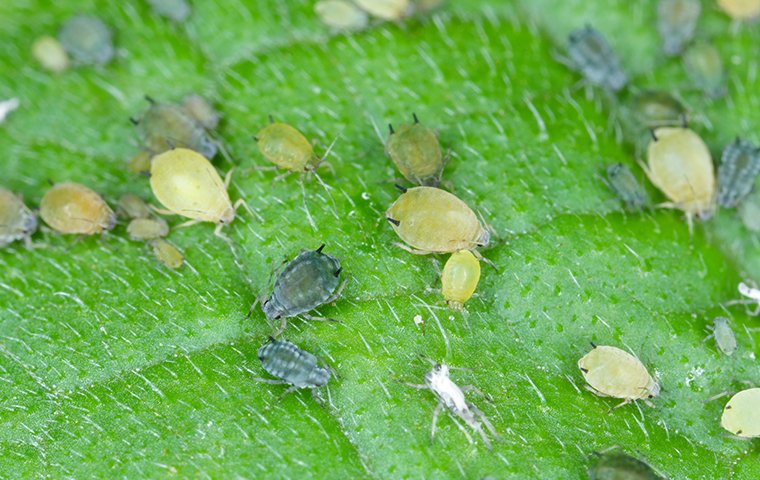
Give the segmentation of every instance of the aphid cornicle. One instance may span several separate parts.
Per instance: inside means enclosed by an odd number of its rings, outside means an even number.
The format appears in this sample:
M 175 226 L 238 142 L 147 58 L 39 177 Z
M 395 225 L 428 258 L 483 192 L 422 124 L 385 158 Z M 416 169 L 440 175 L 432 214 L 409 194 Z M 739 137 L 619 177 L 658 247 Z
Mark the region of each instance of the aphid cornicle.
M 232 205 L 227 191 L 231 170 L 223 182 L 211 163 L 200 154 L 192 150 L 177 147 L 154 157 L 151 166 L 150 185 L 155 196 L 168 211 L 161 213 L 175 214 L 193 219 L 180 226 L 187 226 L 201 222 L 211 222 L 217 224 L 214 234 L 221 237 L 221 228 L 234 220 L 236 210 L 243 202 L 242 198 Z
M 306 313 L 319 306 L 336 300 L 340 295 L 348 279 L 340 281 L 341 267 L 338 259 L 330 255 L 323 253 L 324 244 L 315 250 L 303 250 L 292 261 L 288 262 L 277 276 L 273 287 L 272 294 L 262 304 L 262 308 L 268 320 L 281 320 L 280 328 L 273 336 L 278 336 L 287 327 L 287 318 L 301 316 L 310 320 L 331 320 L 320 317 L 315 317 Z M 258 298 L 249 311 L 249 317 L 258 300 Z
M 661 480 L 664 478 L 659 475 L 646 463 L 636 458 L 621 452 L 607 453 L 595 454 L 596 460 L 592 464 L 588 471 L 590 480 Z
M 368 25 L 369 18 L 367 13 L 349 0 L 320 0 L 315 5 L 315 11 L 317 15 L 324 24 L 338 31 L 344 31 L 359 30 L 364 28 Z
M 718 6 L 732 18 L 736 20 L 753 20 L 760 16 L 760 0 L 717 0 Z
M 592 344 L 593 349 L 579 360 L 578 365 L 588 385 L 588 389 L 597 395 L 625 399 L 622 403 L 610 409 L 610 411 L 637 400 L 653 398 L 659 394 L 660 386 L 656 380 L 650 375 L 641 361 L 629 353 L 616 347 L 608 346 L 597 346 Z
M 44 68 L 55 73 L 59 73 L 67 69 L 70 63 L 68 55 L 58 40 L 49 36 L 42 36 L 35 41 L 32 46 L 32 53 L 35 58 L 40 64 Z
M 182 22 L 187 19 L 191 12 L 191 8 L 187 1 L 188 0 L 147 0 L 154 12 L 175 22 Z
M 685 69 L 696 86 L 711 97 L 721 97 L 725 92 L 725 74 L 722 60 L 718 51 L 711 43 L 705 41 L 701 41 L 693 44 L 687 49 L 683 56 L 683 61 Z
M 438 403 L 433 414 L 431 437 L 431 443 L 435 437 L 437 418 L 444 406 L 454 415 L 463 421 L 479 434 L 489 451 L 492 447 L 488 436 L 483 429 L 481 423 L 485 426 L 494 438 L 498 441 L 499 437 L 491 423 L 479 408 L 471 403 L 466 401 L 464 393 L 467 390 L 476 390 L 473 386 L 460 387 L 452 381 L 449 375 L 450 368 L 446 364 L 438 363 L 424 376 L 425 384 L 418 384 L 404 383 L 408 386 L 419 389 L 428 389 L 436 396 Z M 470 443 L 474 443 L 469 433 L 456 423 Z
M 115 54 L 112 42 L 112 33 L 109 27 L 99 18 L 89 15 L 77 15 L 68 19 L 62 26 L 58 34 L 58 38 L 62 46 L 75 62 L 81 64 L 107 64 Z
M 442 284 L 442 294 L 447 304 L 452 309 L 458 311 L 464 309 L 464 303 L 471 298 L 477 287 L 480 277 L 480 264 L 477 258 L 468 250 L 462 250 L 452 254 L 444 267 L 441 278 Z
M 275 401 L 278 402 L 288 394 L 302 388 L 310 388 L 314 397 L 318 399 L 315 389 L 327 384 L 331 375 L 330 369 L 318 366 L 318 360 L 314 355 L 299 348 L 294 344 L 288 341 L 278 341 L 271 337 L 268 342 L 258 350 L 257 355 L 265 371 L 282 380 L 275 380 L 256 378 L 257 381 L 270 384 L 286 384 L 291 386 Z
M 590 83 L 602 86 L 616 92 L 622 89 L 628 82 L 627 76 L 621 68 L 619 59 L 602 34 L 591 26 L 586 26 L 585 28 L 574 30 L 568 37 L 567 49 L 571 66 L 582 74 Z
M 648 165 L 641 165 L 652 183 L 664 193 L 672 202 L 661 205 L 664 207 L 681 209 L 685 213 L 690 231 L 692 230 L 692 218 L 705 219 L 712 217 L 714 209 L 716 183 L 714 168 L 709 150 L 702 139 L 689 128 L 662 127 L 652 131 L 652 138 L 648 147 Z
M 751 388 L 737 393 L 728 402 L 724 408 L 721 419 L 721 426 L 726 430 L 739 437 L 746 438 L 751 438 L 760 437 L 760 388 Z
M 662 39 L 663 50 L 667 55 L 672 56 L 679 54 L 687 43 L 693 38 L 697 23 L 701 10 L 701 5 L 700 0 L 659 0 L 658 5 L 658 31 Z
M 725 147 L 722 154 L 721 163 L 718 168 L 718 187 L 717 202 L 721 207 L 731 208 L 736 206 L 750 193 L 756 178 L 760 172 L 760 148 L 746 140 L 736 138 L 732 143 Z
M 718 349 L 727 356 L 731 356 L 737 349 L 737 341 L 734 333 L 729 324 L 729 319 L 725 317 L 716 317 L 712 326 L 707 327 L 713 332 L 706 338 L 714 338 Z
M 156 102 L 148 97 L 146 97 L 151 104 L 139 120 L 131 119 L 136 128 L 144 148 L 154 155 L 179 147 L 194 150 L 210 160 L 216 155 L 218 149 L 217 145 L 208 135 L 202 124 L 188 112 L 185 107 L 172 104 Z
M 169 228 L 165 220 L 161 219 L 141 218 L 135 218 L 127 225 L 127 232 L 130 239 L 136 241 L 143 241 L 155 239 L 166 236 L 169 232 Z
M 20 198 L 7 189 L 0 187 L 0 248 L 4 247 L 12 242 L 23 239 L 27 246 L 31 245 L 30 237 L 36 231 L 38 224 L 36 216 L 33 211 L 28 208 Z
M 94 191 L 80 184 L 74 183 L 61 183 L 55 185 L 45 193 L 40 203 L 40 215 L 47 224 L 59 233 L 70 234 L 83 234 L 88 235 L 100 233 L 113 228 L 116 222 L 116 216 L 102 197 Z
M 445 162 L 436 133 L 431 129 L 419 123 L 417 116 L 413 113 L 414 123 L 410 125 L 402 125 L 395 129 L 389 124 L 390 135 L 385 146 L 385 151 L 404 177 L 413 184 L 428 186 L 437 186 L 440 182 L 441 176 L 445 166 Z
M 385 20 L 393 21 L 398 20 L 410 14 L 414 10 L 410 0 L 353 0 L 358 6 L 373 16 Z
M 611 191 L 622 201 L 628 211 L 639 211 L 643 208 L 648 205 L 649 201 L 646 191 L 631 171 L 626 165 L 619 163 L 606 166 L 606 184 Z
M 474 212 L 461 200 L 449 192 L 433 187 L 422 186 L 409 189 L 402 189 L 402 193 L 386 212 L 385 216 L 397 234 L 409 247 L 398 243 L 397 245 L 415 254 L 440 253 L 451 253 L 461 250 L 468 250 L 489 245 L 490 233 L 481 223 Z
M 167 241 L 159 238 L 151 241 L 149 244 L 156 259 L 169 268 L 174 269 L 180 268 L 184 262 L 184 256 L 176 247 Z

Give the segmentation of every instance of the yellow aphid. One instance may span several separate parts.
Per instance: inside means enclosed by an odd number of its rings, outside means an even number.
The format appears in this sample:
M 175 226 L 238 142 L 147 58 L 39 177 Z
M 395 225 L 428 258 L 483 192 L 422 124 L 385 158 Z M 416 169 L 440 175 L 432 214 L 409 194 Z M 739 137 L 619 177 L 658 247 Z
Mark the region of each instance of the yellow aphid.
M 324 24 L 336 30 L 359 30 L 367 26 L 368 22 L 368 14 L 349 0 L 319 0 L 315 6 L 315 11 L 317 15 Z
M 66 234 L 83 234 L 87 235 L 100 233 L 114 227 L 117 217 L 101 196 L 94 191 L 80 184 L 74 183 L 59 183 L 45 193 L 40 204 L 40 215 L 45 222 L 56 231 Z
M 478 284 L 480 276 L 480 264 L 477 258 L 468 250 L 462 250 L 457 252 L 453 253 L 445 265 L 442 274 L 442 293 L 449 307 L 454 310 L 462 310 L 465 302 L 471 298 Z
M 760 437 L 760 388 L 752 388 L 742 391 L 734 395 L 729 401 L 724 408 L 721 420 L 721 427 L 737 436 L 745 438 L 751 438 Z
M 661 205 L 668 208 L 678 208 L 685 212 L 691 231 L 693 218 L 706 219 L 713 215 L 716 187 L 715 172 L 709 150 L 700 137 L 689 128 L 661 127 L 652 131 L 652 138 L 648 147 L 648 166 L 642 165 L 648 177 L 672 202 Z
M 259 149 L 266 159 L 280 168 L 295 172 L 311 171 L 317 168 L 320 160 L 315 155 L 311 144 L 301 132 L 288 124 L 276 122 L 270 124 L 261 130 L 255 137 Z
M 167 241 L 162 239 L 157 239 L 150 242 L 154 256 L 163 264 L 172 269 L 178 269 L 184 264 L 184 256 L 177 248 Z
M 385 216 L 401 239 L 412 248 L 401 246 L 413 253 L 423 254 L 455 252 L 461 250 L 469 250 L 487 245 L 491 235 L 480 222 L 471 208 L 454 195 L 443 190 L 433 187 L 421 186 L 408 189 L 402 189 L 403 193 L 385 213 Z
M 413 9 L 410 0 L 353 0 L 357 5 L 373 16 L 385 20 L 398 20 L 408 15 Z
M 59 73 L 69 68 L 70 62 L 68 55 L 58 40 L 50 36 L 43 36 L 34 41 L 32 48 L 32 53 L 35 58 L 40 64 L 44 68 L 55 73 Z
M 217 127 L 219 122 L 219 113 L 214 109 L 213 105 L 200 95 L 196 94 L 192 94 L 183 98 L 182 105 L 186 113 L 187 113 L 206 129 L 213 129 Z
M 4 247 L 14 241 L 19 240 L 24 240 L 27 246 L 31 246 L 30 236 L 36 231 L 38 224 L 37 219 L 33 211 L 26 206 L 20 197 L 17 196 L 12 192 L 4 188 L 0 187 L 0 247 Z
M 594 348 L 578 361 L 578 365 L 591 391 L 597 395 L 624 399 L 624 401 L 614 409 L 636 400 L 653 398 L 659 394 L 660 387 L 656 380 L 650 375 L 641 361 L 629 353 L 618 348 L 610 346 L 597 346 L 592 344 Z
M 718 0 L 719 7 L 735 20 L 750 20 L 760 16 L 760 0 Z
M 143 241 L 155 239 L 166 236 L 169 231 L 166 221 L 162 219 L 140 218 L 135 218 L 127 225 L 127 232 L 131 240 L 138 241 Z
M 128 218 L 146 218 L 150 216 L 150 209 L 143 199 L 136 195 L 129 193 L 120 196 L 117 206 L 119 214 L 127 217 Z
M 149 172 L 151 163 L 151 154 L 146 151 L 141 151 L 130 159 L 127 165 L 127 170 L 131 173 L 137 173 L 137 174 Z
M 180 226 L 187 226 L 204 221 L 218 224 L 214 234 L 220 235 L 221 227 L 234 221 L 236 208 L 243 203 L 242 199 L 232 206 L 227 190 L 230 175 L 223 181 L 211 163 L 200 154 L 190 149 L 177 148 L 155 156 L 152 161 L 150 183 L 155 196 L 168 211 L 161 213 L 177 214 L 193 220 Z

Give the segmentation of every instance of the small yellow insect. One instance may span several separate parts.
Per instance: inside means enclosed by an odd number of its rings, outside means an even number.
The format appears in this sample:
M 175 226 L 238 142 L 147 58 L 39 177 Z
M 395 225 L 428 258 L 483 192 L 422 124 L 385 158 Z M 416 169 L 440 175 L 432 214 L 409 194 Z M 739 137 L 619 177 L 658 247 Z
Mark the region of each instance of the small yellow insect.
M 358 6 L 373 16 L 385 20 L 398 20 L 410 14 L 413 10 L 413 6 L 409 0 L 353 0 Z
M 141 218 L 135 218 L 127 225 L 127 232 L 130 239 L 136 241 L 143 241 L 150 240 L 166 236 L 169 232 L 168 226 L 165 220 L 161 219 Z
M 151 211 L 147 204 L 138 196 L 130 193 L 126 193 L 119 198 L 117 205 L 119 214 L 128 218 L 149 218 Z
M 32 53 L 34 57 L 40 64 L 44 68 L 55 73 L 59 73 L 67 69 L 70 64 L 70 60 L 65 50 L 58 40 L 50 36 L 43 36 L 36 39 L 32 46 Z
M 40 204 L 40 215 L 47 224 L 59 233 L 70 234 L 83 234 L 88 235 L 101 233 L 114 227 L 117 217 L 102 197 L 94 191 L 78 183 L 59 183 L 45 193 Z
M 440 182 L 441 175 L 445 166 L 446 160 L 443 156 L 436 133 L 431 129 L 420 124 L 416 114 L 412 114 L 415 122 L 411 125 L 402 125 L 395 130 L 389 123 L 390 135 L 386 144 L 385 151 L 404 177 L 411 182 L 418 185 L 437 186 Z
M 241 199 L 232 206 L 227 190 L 231 175 L 230 171 L 223 182 L 213 165 L 203 156 L 193 150 L 182 148 L 177 148 L 155 156 L 152 161 L 150 182 L 153 193 L 167 210 L 159 213 L 180 215 L 192 219 L 179 227 L 189 226 L 201 222 L 211 222 L 217 224 L 214 234 L 221 237 L 221 228 L 234 220 L 236 209 L 245 202 Z
M 624 402 L 614 407 L 610 411 L 637 400 L 653 398 L 659 394 L 660 388 L 659 384 L 649 373 L 641 361 L 629 353 L 618 348 L 610 346 L 597 346 L 592 344 L 593 349 L 579 360 L 578 365 L 591 391 L 597 395 L 624 399 Z
M 737 436 L 744 438 L 751 438 L 760 437 L 760 388 L 751 388 L 737 393 L 729 401 L 724 408 L 721 419 L 721 427 Z
M 452 309 L 457 311 L 462 310 L 465 302 L 471 298 L 478 285 L 480 274 L 480 263 L 473 253 L 468 250 L 461 250 L 452 254 L 444 267 L 442 274 L 442 294 L 448 306 Z
M 704 220 L 710 218 L 714 212 L 716 185 L 715 172 L 709 149 L 698 135 L 688 128 L 662 127 L 652 131 L 652 138 L 648 147 L 648 166 L 642 164 L 642 167 L 653 184 L 663 192 L 671 201 L 660 206 L 668 208 L 677 208 L 683 210 L 686 216 L 690 232 L 693 230 L 692 219 L 695 218 Z
M 270 116 L 270 124 L 263 128 L 254 138 L 260 151 L 265 158 L 275 165 L 272 167 L 259 167 L 260 169 L 279 168 L 289 171 L 277 178 L 282 178 L 292 172 L 313 173 L 320 166 L 331 150 L 337 140 L 337 137 L 328 148 L 324 156 L 320 158 L 315 155 L 312 145 L 300 131 L 288 124 L 273 121 Z
M 408 189 L 400 188 L 403 193 L 384 214 L 386 218 L 399 236 L 410 247 L 400 244 L 396 245 L 412 253 L 418 254 L 439 253 L 447 253 L 487 246 L 490 239 L 490 233 L 481 223 L 474 212 L 461 200 L 452 194 L 434 187 L 421 186 Z
M 760 15 L 760 0 L 718 0 L 717 2 L 719 7 L 735 20 L 750 20 L 754 19 Z
M 158 239 L 150 242 L 153 253 L 157 260 L 166 266 L 172 269 L 178 269 L 184 264 L 184 256 L 176 247 L 167 241 L 162 239 Z
M 315 6 L 315 12 L 322 22 L 333 29 L 340 31 L 360 30 L 366 27 L 369 19 L 367 13 L 349 0 L 319 0 Z
M 141 174 L 146 173 L 150 171 L 151 160 L 152 156 L 148 151 L 142 150 L 136 154 L 131 158 L 127 164 L 127 169 L 130 173 Z

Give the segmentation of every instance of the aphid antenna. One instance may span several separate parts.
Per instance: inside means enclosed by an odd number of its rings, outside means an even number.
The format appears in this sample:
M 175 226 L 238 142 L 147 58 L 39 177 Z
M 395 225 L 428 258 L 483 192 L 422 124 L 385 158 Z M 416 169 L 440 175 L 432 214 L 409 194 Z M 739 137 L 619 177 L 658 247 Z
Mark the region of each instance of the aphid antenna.
M 395 132 L 393 128 L 391 123 L 389 123 L 388 126 L 389 132 L 391 135 L 395 134 Z
M 412 114 L 415 125 L 416 124 L 420 123 L 418 118 L 416 114 L 416 113 L 413 112 Z
M 328 147 L 323 156 L 317 160 L 316 166 L 314 168 L 316 169 L 320 164 L 326 160 L 326 159 L 330 154 L 334 146 L 337 141 L 341 136 L 343 132 L 343 130 L 341 130 L 335 137 L 331 143 Z
M 655 142 L 659 141 L 655 133 L 655 128 L 650 128 L 650 135 Z
M 407 193 L 408 189 L 398 184 L 394 184 L 395 188 L 401 192 L 403 195 L 403 193 Z
M 146 94 L 147 95 L 144 95 L 145 100 L 149 102 L 151 105 L 155 105 L 156 103 L 156 101 L 150 96 Z
M 139 120 L 138 120 L 133 117 L 129 117 L 129 121 L 135 126 L 137 126 L 139 124 Z
M 275 123 L 273 118 L 272 114 L 269 114 L 268 117 L 268 119 L 270 123 L 271 124 Z

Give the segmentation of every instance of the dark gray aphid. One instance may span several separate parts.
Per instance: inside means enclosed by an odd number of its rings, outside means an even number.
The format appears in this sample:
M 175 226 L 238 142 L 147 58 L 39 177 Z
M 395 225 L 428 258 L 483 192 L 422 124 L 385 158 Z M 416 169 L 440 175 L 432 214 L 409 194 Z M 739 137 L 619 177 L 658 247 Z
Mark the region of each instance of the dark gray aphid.
M 736 138 L 732 143 L 726 146 L 722 154 L 721 163 L 718 169 L 718 188 L 717 201 L 720 206 L 730 208 L 737 206 L 750 192 L 757 176 L 760 172 L 760 149 L 750 141 Z
M 597 453 L 593 455 L 596 457 L 588 471 L 590 480 L 661 480 L 664 478 L 659 475 L 646 463 L 631 456 L 624 453 L 617 452 L 615 453 Z
M 701 10 L 701 5 L 700 0 L 659 0 L 658 7 L 658 31 L 662 39 L 663 50 L 666 55 L 673 56 L 678 55 L 691 40 L 693 38 Z
M 99 18 L 89 15 L 77 15 L 68 19 L 62 26 L 58 34 L 58 39 L 65 50 L 76 63 L 88 65 L 93 64 L 101 65 L 109 62 L 114 55 L 111 29 Z
M 156 102 L 146 97 L 151 104 L 139 120 L 133 120 L 144 148 L 156 155 L 175 148 L 186 148 L 196 151 L 208 159 L 212 159 L 218 150 L 217 143 L 211 139 L 202 125 L 181 106 L 172 104 Z
M 629 211 L 639 211 L 650 203 L 646 191 L 631 171 L 626 165 L 619 163 L 606 166 L 606 184 L 611 191 L 623 202 Z
M 299 348 L 294 344 L 288 341 L 278 341 L 270 336 L 269 342 L 260 348 L 257 354 L 263 368 L 270 374 L 281 380 L 261 379 L 259 378 L 255 380 L 270 384 L 286 384 L 291 386 L 277 399 L 277 403 L 286 395 L 298 389 L 305 388 L 315 389 L 324 385 L 329 381 L 331 374 L 330 369 L 318 366 L 318 360 L 314 355 Z M 316 396 L 314 389 L 312 393 Z
M 591 26 L 587 26 L 584 28 L 575 30 L 569 34 L 567 49 L 572 67 L 583 74 L 588 81 L 594 84 L 599 85 L 614 91 L 619 91 L 628 83 L 627 75 L 622 70 L 619 59 L 602 34 Z
M 272 293 L 268 299 L 263 302 L 262 309 L 270 321 L 280 319 L 282 323 L 275 336 L 280 334 L 285 328 L 287 324 L 287 318 L 299 315 L 311 320 L 330 320 L 320 317 L 315 317 L 306 313 L 321 305 L 334 301 L 339 297 L 346 281 L 340 282 L 340 274 L 342 270 L 339 259 L 322 252 L 324 244 L 317 249 L 312 251 L 302 250 L 296 258 L 286 264 L 283 269 L 276 277 Z

